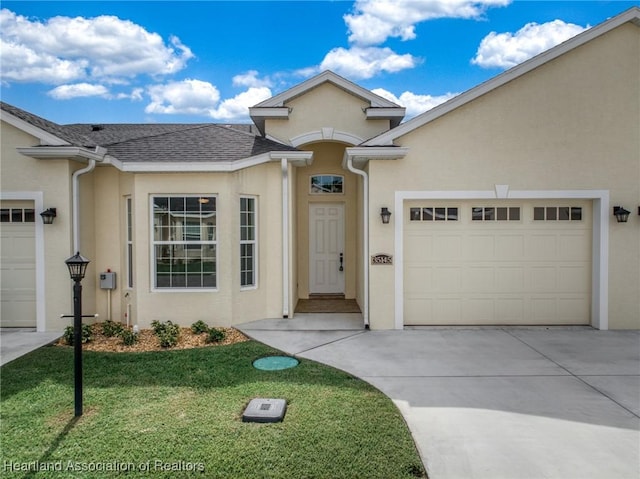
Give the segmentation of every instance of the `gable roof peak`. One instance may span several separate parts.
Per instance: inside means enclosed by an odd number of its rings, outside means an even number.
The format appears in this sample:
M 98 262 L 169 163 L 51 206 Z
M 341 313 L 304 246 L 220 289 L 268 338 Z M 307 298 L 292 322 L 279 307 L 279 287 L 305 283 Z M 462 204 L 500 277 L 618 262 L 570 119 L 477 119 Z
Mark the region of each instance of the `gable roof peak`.
M 301 96 L 318 87 L 325 84 L 330 84 L 368 103 L 369 107 L 364 110 L 368 119 L 389 119 L 391 128 L 398 126 L 404 117 L 406 109 L 405 108 L 370 91 L 329 70 L 327 70 L 306 80 L 301 83 L 250 108 L 250 116 L 261 133 L 265 135 L 265 120 L 269 118 L 274 119 L 288 119 L 290 110 L 286 105 L 289 101 Z
M 311 90 L 325 83 L 330 83 L 348 92 L 369 102 L 371 107 L 388 108 L 401 108 L 400 106 L 364 88 L 329 70 L 326 70 L 321 73 L 304 81 L 293 87 L 258 104 L 253 108 L 270 107 L 282 107 L 288 101 L 302 95 Z

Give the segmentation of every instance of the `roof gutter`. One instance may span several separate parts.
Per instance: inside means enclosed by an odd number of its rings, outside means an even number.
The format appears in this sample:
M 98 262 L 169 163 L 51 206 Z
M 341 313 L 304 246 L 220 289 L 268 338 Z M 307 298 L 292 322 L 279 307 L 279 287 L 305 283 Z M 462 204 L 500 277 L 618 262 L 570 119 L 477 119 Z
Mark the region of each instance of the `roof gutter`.
M 86 167 L 75 171 L 72 176 L 72 211 L 73 245 L 73 252 L 79 252 L 80 250 L 79 212 L 80 207 L 79 200 L 79 177 L 94 170 L 96 164 L 96 160 L 90 158 L 88 166 Z
M 36 159 L 46 160 L 51 159 L 65 159 L 84 162 L 92 160 L 99 162 L 103 161 L 107 151 L 104 147 L 97 146 L 92 150 L 83 147 L 69 146 L 45 146 L 41 147 L 20 147 L 16 150 L 21 154 Z

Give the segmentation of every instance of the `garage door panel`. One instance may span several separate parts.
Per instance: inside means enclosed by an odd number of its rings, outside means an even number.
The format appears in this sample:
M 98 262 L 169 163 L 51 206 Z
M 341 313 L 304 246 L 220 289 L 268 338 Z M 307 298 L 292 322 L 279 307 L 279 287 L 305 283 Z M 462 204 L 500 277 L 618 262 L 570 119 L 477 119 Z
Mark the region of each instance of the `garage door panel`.
M 434 278 L 438 278 L 433 283 L 432 289 L 434 293 L 446 293 L 452 291 L 459 291 L 461 290 L 463 274 L 462 268 L 458 266 L 454 266 L 450 267 L 437 267 L 433 268 L 433 272 Z
M 550 266 L 534 266 L 530 267 L 528 289 L 532 291 L 547 293 L 555 293 L 557 290 L 557 270 L 556 266 L 548 265 Z
M 438 256 L 441 261 L 445 261 L 456 260 L 460 258 L 462 251 L 462 241 L 459 235 L 445 235 L 447 234 L 433 238 L 431 244 L 433 248 L 438 252 Z
M 455 323 L 460 321 L 462 317 L 462 304 L 459 297 L 453 297 L 451 298 L 442 298 L 433 300 L 433 316 L 438 319 L 439 323 L 437 324 L 442 324 Z
M 411 252 L 411 256 L 407 259 L 414 264 L 429 262 L 433 256 L 433 237 L 430 235 L 417 235 L 413 234 L 407 236 L 407 247 Z
M 518 324 L 523 322 L 525 315 L 525 301 L 521 298 L 513 298 L 511 299 L 500 299 L 496 300 L 496 309 L 498 322 L 505 324 Z
M 461 304 L 463 304 L 463 317 L 473 317 L 475 323 L 486 324 L 491 324 L 495 319 L 495 302 L 493 299 L 483 298 L 471 298 Z
M 525 244 L 524 235 L 503 235 L 497 237 L 496 240 L 498 255 L 501 260 L 520 260 L 524 258 Z
M 407 325 L 416 324 L 425 324 L 426 319 L 434 317 L 433 308 L 433 301 L 430 299 L 410 297 L 412 296 L 408 293 L 405 304 L 406 315 L 411 320 L 407 321 Z
M 584 324 L 584 317 L 589 315 L 588 301 L 586 301 L 584 296 L 581 297 L 569 298 L 559 298 L 558 303 L 558 314 L 565 318 L 567 324 Z
M 469 266 L 464 272 L 462 290 L 464 292 L 489 292 L 495 290 L 495 271 L 494 267 L 488 266 Z
M 565 234 L 559 237 L 559 259 L 566 261 L 583 261 L 586 253 L 588 254 L 591 247 L 591 243 L 590 239 L 584 233 L 579 235 L 573 234 Z
M 577 293 L 582 292 L 589 288 L 589 283 L 590 271 L 585 266 L 560 266 L 558 269 L 558 292 L 563 293 Z
M 467 236 L 465 244 L 465 260 L 480 261 L 492 261 L 495 257 L 495 237 L 491 234 L 480 235 L 474 234 Z
M 560 215 L 550 216 L 551 220 L 534 220 L 534 207 L 541 203 L 547 211 L 560 210 L 554 204 L 567 204 L 565 200 L 546 200 L 542 202 L 506 202 L 507 206 L 519 209 L 513 220 L 504 216 L 472 216 L 472 209 L 481 209 L 481 202 L 468 202 L 448 203 L 445 207 L 456 207 L 460 213 L 455 221 L 407 221 L 404 239 L 404 291 L 411 296 L 405 296 L 405 324 L 588 324 L 590 316 L 591 286 L 591 204 L 587 201 L 575 202 L 571 205 L 582 209 L 578 220 L 560 219 Z M 427 207 L 441 205 L 436 203 Z
M 504 292 L 508 291 L 522 293 L 525 288 L 525 280 L 524 282 L 525 275 L 524 268 L 520 266 L 506 266 L 504 267 L 498 267 L 496 277 L 496 290 Z

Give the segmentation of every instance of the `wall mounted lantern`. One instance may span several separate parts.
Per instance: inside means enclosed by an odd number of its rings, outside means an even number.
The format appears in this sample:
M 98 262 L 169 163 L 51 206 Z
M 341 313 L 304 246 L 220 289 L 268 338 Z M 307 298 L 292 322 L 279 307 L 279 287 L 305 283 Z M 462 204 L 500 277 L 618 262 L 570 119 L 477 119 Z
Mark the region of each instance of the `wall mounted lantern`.
M 54 220 L 55 219 L 57 215 L 56 208 L 49 208 L 46 210 L 39 214 L 42 218 L 44 224 L 53 224 Z
M 621 206 L 614 206 L 613 209 L 613 213 L 619 223 L 624 223 L 628 221 L 628 219 L 630 212 L 623 207 Z
M 381 213 L 380 213 L 383 225 L 384 224 L 388 224 L 390 220 L 391 213 L 386 206 L 381 208 Z

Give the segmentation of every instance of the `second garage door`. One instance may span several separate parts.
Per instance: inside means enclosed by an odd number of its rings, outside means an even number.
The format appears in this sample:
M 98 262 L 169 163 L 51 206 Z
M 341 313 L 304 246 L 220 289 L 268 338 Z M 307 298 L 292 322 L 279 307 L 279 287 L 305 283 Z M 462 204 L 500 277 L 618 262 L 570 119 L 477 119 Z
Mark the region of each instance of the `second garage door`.
M 0 314 L 0 327 L 36 327 L 36 294 L 35 279 L 36 275 L 35 246 L 35 215 L 32 202 L 4 201 L 0 205 L 0 267 L 1 271 L 0 286 L 1 303 Z
M 495 201 L 440 202 L 421 200 L 404 203 L 404 325 L 546 325 L 589 324 L 591 297 L 591 253 L 592 222 L 591 201 L 548 200 L 535 202 Z

